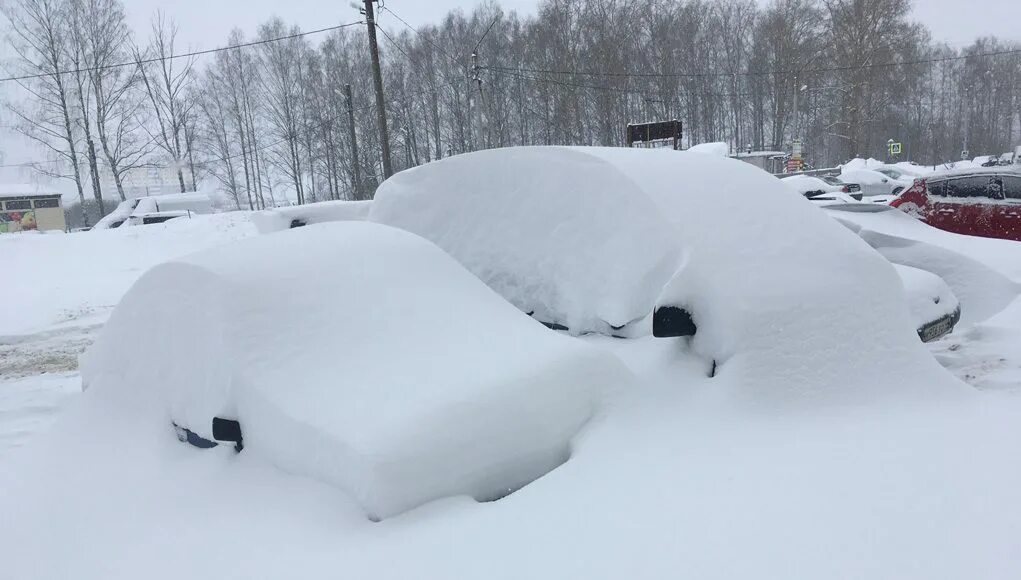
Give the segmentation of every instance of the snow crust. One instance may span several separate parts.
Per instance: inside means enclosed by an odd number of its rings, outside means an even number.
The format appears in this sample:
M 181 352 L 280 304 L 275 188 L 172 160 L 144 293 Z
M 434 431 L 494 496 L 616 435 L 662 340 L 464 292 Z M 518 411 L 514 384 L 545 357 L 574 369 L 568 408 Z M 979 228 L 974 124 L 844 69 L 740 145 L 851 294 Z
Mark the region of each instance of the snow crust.
M 239 419 L 245 439 L 244 454 L 255 455 L 289 472 L 312 477 L 342 488 L 374 519 L 385 518 L 441 497 L 467 495 L 482 500 L 499 497 L 550 471 L 568 457 L 571 440 L 596 411 L 599 395 L 630 382 L 630 373 L 613 356 L 550 331 L 513 308 L 435 246 L 409 233 L 375 224 L 347 223 L 311 226 L 247 240 L 153 267 L 124 297 L 97 340 L 81 359 L 82 378 L 91 395 L 137 400 L 139 407 L 154 407 L 148 419 L 169 428 L 171 421 L 210 439 L 213 416 Z
M 293 220 L 299 220 L 308 225 L 333 221 L 365 220 L 371 207 L 372 201 L 357 201 L 335 200 L 294 206 L 269 209 L 253 213 L 252 220 L 259 232 L 263 234 L 289 229 Z

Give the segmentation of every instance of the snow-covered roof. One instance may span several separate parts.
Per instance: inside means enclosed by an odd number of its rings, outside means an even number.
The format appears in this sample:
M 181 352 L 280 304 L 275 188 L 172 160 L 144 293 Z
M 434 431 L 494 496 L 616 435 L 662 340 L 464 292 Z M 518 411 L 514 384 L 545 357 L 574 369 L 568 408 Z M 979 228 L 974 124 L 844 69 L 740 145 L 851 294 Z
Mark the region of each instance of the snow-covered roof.
M 62 194 L 58 192 L 41 190 L 38 186 L 30 184 L 0 184 L 0 199 L 30 197 L 58 197 Z

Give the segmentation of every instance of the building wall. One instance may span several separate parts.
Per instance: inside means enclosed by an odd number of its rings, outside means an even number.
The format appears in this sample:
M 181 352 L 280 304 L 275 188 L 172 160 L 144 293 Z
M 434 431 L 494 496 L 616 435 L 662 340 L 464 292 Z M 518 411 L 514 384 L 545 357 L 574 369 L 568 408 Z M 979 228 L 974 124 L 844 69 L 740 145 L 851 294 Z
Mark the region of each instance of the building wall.
M 0 200 L 0 233 L 10 233 L 35 230 L 66 230 L 66 225 L 63 209 L 60 204 L 59 195 L 49 198 L 7 198 Z

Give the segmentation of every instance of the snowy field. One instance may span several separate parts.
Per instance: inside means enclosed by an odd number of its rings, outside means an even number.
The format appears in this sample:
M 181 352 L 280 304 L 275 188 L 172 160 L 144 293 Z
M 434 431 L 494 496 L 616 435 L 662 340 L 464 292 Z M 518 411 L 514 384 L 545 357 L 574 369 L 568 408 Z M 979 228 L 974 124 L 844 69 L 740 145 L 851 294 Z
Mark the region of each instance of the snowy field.
M 1021 320 L 1021 244 L 937 232 L 897 212 L 843 214 L 784 195 L 790 217 L 760 224 L 734 207 L 705 205 L 691 216 L 654 197 L 673 227 L 688 227 L 680 248 L 644 259 L 658 276 L 665 258 L 681 262 L 679 280 L 702 294 L 667 288 L 662 297 L 686 301 L 722 320 L 717 332 L 695 340 L 549 332 L 516 311 L 436 250 L 372 224 L 324 224 L 260 235 L 246 211 L 95 233 L 0 236 L 0 253 L 11 271 L 24 273 L 0 286 L 6 313 L 0 323 L 0 521 L 0 578 L 18 578 L 757 578 L 1011 579 L 1021 577 Z M 906 319 L 893 269 L 861 240 L 878 245 L 891 237 L 922 241 L 977 261 L 992 272 L 979 289 L 962 280 L 948 281 L 956 293 L 986 301 L 990 316 L 962 323 L 947 337 L 923 346 L 887 319 Z M 149 370 L 195 382 L 237 368 L 229 394 L 204 391 L 188 401 L 256 407 L 264 425 L 283 425 L 295 438 L 318 442 L 290 459 L 254 430 L 252 451 L 239 454 L 223 446 L 201 452 L 175 439 L 166 419 L 188 417 L 187 401 L 163 416 L 132 382 Z M 345 408 L 271 417 L 262 405 L 291 383 L 322 390 L 334 376 L 394 379 L 373 406 L 383 410 L 387 397 L 420 397 L 429 404 L 395 404 L 395 417 L 358 414 L 359 391 L 337 393 Z M 514 451 L 500 424 L 526 417 L 523 399 L 570 427 L 570 433 L 532 433 L 526 442 L 549 459 L 501 500 L 474 462 Z M 780 244 L 793 258 L 786 272 L 769 267 L 770 249 L 701 243 L 712 232 L 706 216 L 747 220 L 745 236 L 780 236 L 795 226 L 825 244 Z M 126 368 L 115 389 L 81 392 L 78 356 L 95 341 L 84 366 L 109 370 L 123 352 L 148 358 Z M 509 386 L 469 409 L 442 388 L 466 395 L 486 368 L 501 368 Z M 336 438 L 356 448 L 366 432 L 384 442 L 418 437 L 421 447 L 378 446 L 335 465 L 324 450 Z M 388 277 L 420 290 L 407 307 L 374 320 L 360 304 L 389 304 Z M 300 253 L 303 259 L 280 279 L 258 284 L 261 268 Z M 467 414 L 479 440 L 469 443 L 436 434 Z M 354 309 L 308 313 L 325 295 L 354 299 Z M 742 271 L 712 266 L 733 253 L 762 266 Z M 384 252 L 392 271 L 360 263 L 362 251 Z M 344 342 L 338 327 L 375 338 L 364 348 Z M 222 305 L 189 303 L 188 287 L 198 296 L 233 296 Z M 264 323 L 249 327 L 222 324 L 224 311 Z M 420 356 L 386 362 L 384 343 Z M 415 461 L 439 450 L 440 476 Z M 222 339 L 234 346 L 223 360 L 205 360 Z M 590 328 L 596 319 L 567 309 L 563 318 Z M 112 310 L 144 273 L 171 259 L 144 278 L 111 320 Z M 375 221 L 409 220 L 384 204 Z M 364 288 L 330 272 L 359 270 Z M 771 309 L 757 319 L 746 289 Z M 605 304 L 569 286 L 594 313 Z M 540 387 L 505 400 L 496 395 L 528 384 Z M 726 311 L 704 296 L 725 294 L 735 308 Z M 420 233 L 429 239 L 429 214 L 415 214 Z M 586 224 L 574 223 L 559 232 L 583 237 Z M 386 253 L 409 243 L 407 263 Z M 841 281 L 830 295 L 818 295 L 816 285 Z M 788 275 L 803 282 L 786 293 L 781 283 Z M 400 429 L 408 416 L 428 430 Z M 794 332 L 807 333 L 800 342 L 775 341 Z M 287 375 L 289 359 L 309 373 Z M 256 351 L 274 353 L 270 360 L 245 359 Z M 635 174 L 657 175 L 657 166 L 636 167 Z M 860 286 L 846 270 L 871 274 Z M 622 322 L 643 314 L 640 309 L 618 313 Z M 512 290 L 515 280 L 484 271 Z M 653 239 L 662 225 L 650 223 L 643 230 Z M 265 317 L 287 315 L 279 324 L 280 334 Z M 483 335 L 482 328 L 504 329 L 499 337 Z M 443 319 L 459 313 L 470 317 L 449 324 Z M 593 250 L 586 257 L 598 263 L 606 254 Z M 401 391 L 412 376 L 420 390 Z M 109 340 L 96 338 L 109 319 Z M 397 180 L 391 196 L 408 196 Z M 442 378 L 429 361 L 444 360 Z M 447 237 L 436 244 L 456 255 Z M 194 345 L 171 340 L 191 333 Z M 113 380 L 94 370 L 89 381 Z M 596 178 L 630 179 L 626 172 Z M 822 282 L 804 276 L 818 268 Z

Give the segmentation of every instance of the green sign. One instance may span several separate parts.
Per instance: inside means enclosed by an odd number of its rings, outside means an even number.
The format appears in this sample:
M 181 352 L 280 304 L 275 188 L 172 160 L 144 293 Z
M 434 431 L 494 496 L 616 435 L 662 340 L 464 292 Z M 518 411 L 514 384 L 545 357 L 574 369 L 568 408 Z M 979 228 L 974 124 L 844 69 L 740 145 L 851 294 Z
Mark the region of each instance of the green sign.
M 898 142 L 889 142 L 888 145 L 890 155 L 898 155 L 902 153 L 902 143 Z

